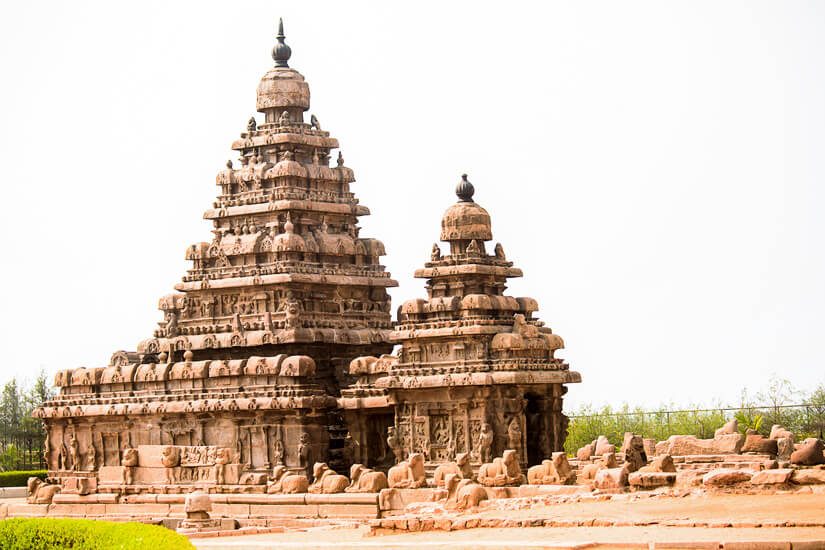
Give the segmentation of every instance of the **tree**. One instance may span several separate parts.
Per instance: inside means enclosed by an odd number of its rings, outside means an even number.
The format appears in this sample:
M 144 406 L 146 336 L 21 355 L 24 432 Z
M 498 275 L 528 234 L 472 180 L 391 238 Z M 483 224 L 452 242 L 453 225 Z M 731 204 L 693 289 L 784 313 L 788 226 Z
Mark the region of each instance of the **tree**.
M 21 402 L 16 379 L 14 378 L 5 384 L 0 399 L 0 422 L 2 422 L 2 447 L 4 451 L 6 446 L 17 438 L 21 431 L 21 420 L 22 412 Z

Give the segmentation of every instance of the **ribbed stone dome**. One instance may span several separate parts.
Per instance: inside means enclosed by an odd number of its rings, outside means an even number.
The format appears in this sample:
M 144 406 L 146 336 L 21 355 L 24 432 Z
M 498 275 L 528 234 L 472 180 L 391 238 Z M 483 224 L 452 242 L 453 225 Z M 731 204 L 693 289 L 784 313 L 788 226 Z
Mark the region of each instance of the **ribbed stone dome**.
M 479 239 L 485 241 L 492 240 L 491 219 L 487 211 L 475 202 L 458 202 L 447 209 L 442 218 L 441 225 L 442 229 L 440 238 L 442 241 L 469 240 Z
M 294 69 L 282 67 L 275 67 L 265 74 L 257 87 L 257 110 L 262 112 L 268 109 L 275 109 L 279 115 L 279 110 L 298 107 L 305 111 L 310 107 L 310 92 L 309 87 L 302 75 Z

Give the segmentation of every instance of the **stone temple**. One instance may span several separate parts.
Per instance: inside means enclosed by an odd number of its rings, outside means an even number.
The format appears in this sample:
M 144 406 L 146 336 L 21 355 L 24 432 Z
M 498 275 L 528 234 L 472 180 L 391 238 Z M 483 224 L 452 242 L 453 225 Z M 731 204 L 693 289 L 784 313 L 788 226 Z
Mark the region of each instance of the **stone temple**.
M 59 503 L 96 502 L 109 503 L 160 502 L 158 493 L 186 493 L 195 489 L 225 494 L 299 492 L 313 486 L 286 491 L 285 473 L 318 484 L 333 468 L 345 472 L 355 463 L 382 472 L 415 454 L 430 470 L 463 454 L 473 468 L 513 450 L 522 470 L 563 449 L 567 423 L 561 407 L 566 384 L 580 382 L 580 376 L 554 355 L 564 342 L 535 317 L 537 301 L 505 295 L 506 279 L 523 275 L 493 240 L 490 214 L 473 200 L 474 188 L 464 176 L 456 189 L 458 201 L 443 213 L 439 244 L 415 276 L 426 281 L 427 297 L 403 303 L 393 324 L 388 289 L 397 285 L 380 261 L 386 250 L 381 240 L 360 235 L 359 217 L 370 214 L 349 188 L 356 178 L 338 150 L 339 142 L 310 115 L 310 88 L 302 75 L 287 65 L 291 54 L 281 27 L 272 54 L 276 65 L 262 77 L 257 90 L 257 112 L 232 148 L 239 156 L 217 175 L 218 197 L 203 216 L 214 223 L 212 240 L 190 245 L 185 256 L 193 263 L 173 293 L 158 300 L 163 317 L 152 335 L 130 352 L 116 351 L 106 367 L 65 369 L 56 375 L 59 396 L 35 412 L 47 429 L 46 458 L 51 483 L 60 487 Z

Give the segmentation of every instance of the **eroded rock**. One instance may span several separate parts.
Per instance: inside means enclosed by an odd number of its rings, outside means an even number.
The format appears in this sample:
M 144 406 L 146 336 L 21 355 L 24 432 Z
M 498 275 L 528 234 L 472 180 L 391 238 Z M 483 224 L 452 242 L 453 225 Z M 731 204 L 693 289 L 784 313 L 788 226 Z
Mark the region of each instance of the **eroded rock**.
M 800 443 L 798 449 L 791 454 L 790 460 L 791 464 L 813 466 L 811 465 L 825 464 L 825 455 L 823 455 L 823 442 L 816 438 L 809 438 Z
M 702 483 L 707 486 L 717 487 L 728 486 L 750 481 L 753 476 L 753 472 L 747 470 L 735 469 L 729 469 L 728 468 L 715 470 L 704 475 L 702 479 Z

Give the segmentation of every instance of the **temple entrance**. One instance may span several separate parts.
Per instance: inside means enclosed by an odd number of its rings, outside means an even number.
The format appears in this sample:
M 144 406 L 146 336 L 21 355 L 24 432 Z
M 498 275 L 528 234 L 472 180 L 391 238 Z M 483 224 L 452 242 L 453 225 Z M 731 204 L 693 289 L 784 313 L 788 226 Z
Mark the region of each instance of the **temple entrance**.
M 366 463 L 368 467 L 375 468 L 384 469 L 388 468 L 394 464 L 394 455 L 387 442 L 388 427 L 394 425 L 394 413 L 382 414 L 370 415 L 367 419 L 367 427 L 368 439 L 367 458 Z
M 542 442 L 546 440 L 545 427 L 544 419 L 541 413 L 541 397 L 533 393 L 525 393 L 526 405 L 525 411 L 526 421 L 526 443 L 527 465 L 533 465 L 540 464 L 544 458 L 551 458 L 543 456 Z

